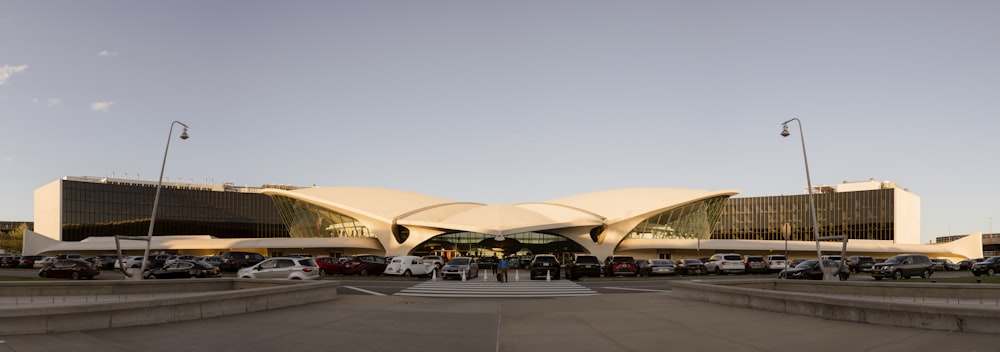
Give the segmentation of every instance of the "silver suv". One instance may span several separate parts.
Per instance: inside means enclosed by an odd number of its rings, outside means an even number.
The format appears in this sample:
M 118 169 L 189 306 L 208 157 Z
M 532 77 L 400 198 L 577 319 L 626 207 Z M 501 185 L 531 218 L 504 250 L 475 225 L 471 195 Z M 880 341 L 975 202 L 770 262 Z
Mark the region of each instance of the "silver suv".
M 924 278 L 929 278 L 932 273 L 932 263 L 927 255 L 919 254 L 901 254 L 888 258 L 885 262 L 874 264 L 871 273 L 872 277 L 879 281 L 886 276 L 897 280 L 917 276 Z
M 238 278 L 259 279 L 280 279 L 303 280 L 315 280 L 319 279 L 319 268 L 313 258 L 293 257 L 273 257 L 254 265 L 240 269 L 237 274 Z

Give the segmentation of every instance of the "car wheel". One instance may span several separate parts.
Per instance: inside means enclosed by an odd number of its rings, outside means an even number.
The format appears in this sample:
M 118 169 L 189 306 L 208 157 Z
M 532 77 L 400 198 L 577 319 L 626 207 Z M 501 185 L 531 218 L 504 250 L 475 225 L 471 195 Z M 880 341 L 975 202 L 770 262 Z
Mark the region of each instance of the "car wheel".
M 721 275 L 722 273 L 722 272 L 719 267 L 716 267 L 715 270 L 715 274 L 717 275 Z
M 981 273 L 973 271 L 973 275 L 977 277 L 982 275 L 981 274 Z
M 991 276 L 995 275 L 995 269 L 991 268 L 987 270 L 987 272 L 989 276 Z
M 327 271 L 326 273 L 325 269 L 321 268 L 319 271 L 319 275 L 322 276 L 328 276 Z
M 363 276 L 367 276 L 368 274 L 368 273 L 367 269 L 362 269 L 359 273 L 359 275 Z
M 902 270 L 896 270 L 893 275 L 894 280 L 899 280 L 903 279 L 903 275 L 901 271 Z
M 38 273 L 39 277 L 45 278 L 48 277 L 48 273 L 45 271 L 41 271 Z
M 404 277 L 411 277 L 412 275 L 412 274 L 410 270 L 406 270 L 403 274 Z
M 75 280 L 79 280 L 80 279 L 80 275 L 79 272 L 74 271 L 71 275 L 71 279 Z
M 928 270 L 926 269 L 922 272 L 921 277 L 921 278 L 926 279 L 930 277 L 931 276 L 931 272 Z
M 840 274 L 839 277 L 840 281 L 845 281 L 849 279 L 849 275 L 845 273 L 846 274 Z
M 882 277 L 878 276 L 877 276 L 873 278 L 877 281 L 883 280 L 882 279 Z
M 157 279 L 155 275 L 145 275 L 144 278 L 148 280 L 153 280 Z

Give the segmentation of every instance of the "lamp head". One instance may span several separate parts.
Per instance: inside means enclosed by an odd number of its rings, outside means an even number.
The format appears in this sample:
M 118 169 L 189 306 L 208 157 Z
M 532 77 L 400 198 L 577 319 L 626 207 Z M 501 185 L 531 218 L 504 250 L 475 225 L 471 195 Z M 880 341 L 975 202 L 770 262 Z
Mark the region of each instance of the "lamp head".
M 788 128 L 787 124 L 783 124 L 783 131 L 781 132 L 781 136 L 786 137 L 788 137 L 790 134 L 788 130 Z
M 181 139 L 184 140 L 188 139 L 189 137 L 189 135 L 187 133 L 187 127 L 183 127 L 182 133 L 180 136 Z

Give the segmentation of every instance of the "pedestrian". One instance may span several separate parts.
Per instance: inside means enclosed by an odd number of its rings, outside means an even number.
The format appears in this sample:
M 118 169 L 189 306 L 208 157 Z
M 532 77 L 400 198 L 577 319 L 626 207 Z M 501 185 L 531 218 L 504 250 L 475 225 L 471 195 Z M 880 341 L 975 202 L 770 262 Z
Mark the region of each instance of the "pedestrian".
M 502 257 L 497 264 L 497 267 L 499 271 L 497 274 L 498 281 L 502 283 L 507 282 L 507 272 L 510 266 L 510 264 L 506 257 Z

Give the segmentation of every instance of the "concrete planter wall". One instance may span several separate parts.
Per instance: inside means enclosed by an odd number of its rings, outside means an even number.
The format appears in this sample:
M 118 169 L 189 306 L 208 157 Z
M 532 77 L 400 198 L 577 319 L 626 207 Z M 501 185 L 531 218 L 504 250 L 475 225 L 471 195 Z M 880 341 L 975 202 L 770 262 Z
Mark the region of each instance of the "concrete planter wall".
M 719 280 L 713 282 L 678 281 L 670 283 L 675 297 L 776 312 L 811 316 L 834 320 L 937 330 L 1000 334 L 1000 307 L 985 305 L 975 305 L 943 304 L 939 299 L 932 303 L 927 303 L 920 298 L 940 298 L 997 300 L 1000 296 L 1000 288 L 991 285 L 955 284 L 865 283 L 775 280 L 771 281 Z M 876 297 L 914 297 L 914 302 L 880 300 Z M 875 296 L 875 299 L 861 299 L 861 296 Z
M 338 282 L 332 281 L 298 281 L 223 279 L 197 279 L 192 280 L 56 282 L 20 282 L 0 283 L 0 331 L 5 335 L 35 334 L 53 332 L 77 331 L 156 324 L 239 314 L 331 300 L 336 299 Z M 52 303 L 44 302 L 48 298 Z

